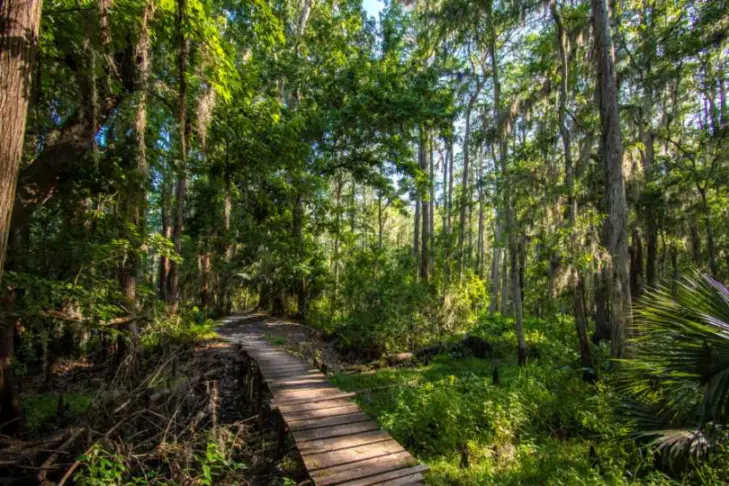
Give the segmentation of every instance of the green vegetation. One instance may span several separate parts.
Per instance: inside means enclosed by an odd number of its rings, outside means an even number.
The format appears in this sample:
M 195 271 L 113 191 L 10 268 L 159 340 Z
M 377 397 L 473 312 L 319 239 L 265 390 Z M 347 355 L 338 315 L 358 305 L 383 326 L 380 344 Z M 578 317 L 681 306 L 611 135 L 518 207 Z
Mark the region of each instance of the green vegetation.
M 23 410 L 27 428 L 34 433 L 47 432 L 61 425 L 75 422 L 86 413 L 92 404 L 93 395 L 87 394 L 68 393 L 70 394 L 36 394 L 27 396 L 23 403 Z
M 375 388 L 362 403 L 405 445 L 434 467 L 431 481 L 442 484 L 728 483 L 729 367 L 727 291 L 729 273 L 729 4 L 726 0 L 484 0 L 0 0 L 0 435 L 11 437 L 0 477 L 14 479 L 33 470 L 39 483 L 59 479 L 70 456 L 91 450 L 78 477 L 101 483 L 147 471 L 154 480 L 209 483 L 269 474 L 281 464 L 257 467 L 254 453 L 235 458 L 209 446 L 221 404 L 215 382 L 238 374 L 234 364 L 223 370 L 186 365 L 215 347 L 216 319 L 243 308 L 298 319 L 325 349 L 300 348 L 323 368 L 401 365 L 336 380 L 346 389 Z M 291 340 L 270 330 L 268 343 L 284 347 Z M 133 464 L 137 445 L 148 452 L 148 462 Z M 466 335 L 482 351 L 469 357 Z M 43 450 L 28 445 L 46 439 L 56 441 Z M 170 446 L 174 460 L 157 467 Z M 204 427 L 194 417 L 206 409 Z
M 525 366 L 519 368 L 514 356 L 516 341 L 509 319 L 482 317 L 472 332 L 487 339 L 494 347 L 494 360 L 484 360 L 457 354 L 439 355 L 429 364 L 413 368 L 386 369 L 355 375 L 338 375 L 333 381 L 345 390 L 373 390 L 359 395 L 357 402 L 401 443 L 432 468 L 429 481 L 436 485 L 608 484 L 721 484 L 729 477 L 729 462 L 723 448 L 712 455 L 712 461 L 687 470 L 655 469 L 656 460 L 638 440 L 643 431 L 623 415 L 625 396 L 620 393 L 614 372 L 604 371 L 596 385 L 583 382 L 578 353 L 570 343 L 574 323 L 568 319 L 528 321 L 527 343 L 533 352 Z M 494 384 L 494 368 L 498 368 L 498 384 Z

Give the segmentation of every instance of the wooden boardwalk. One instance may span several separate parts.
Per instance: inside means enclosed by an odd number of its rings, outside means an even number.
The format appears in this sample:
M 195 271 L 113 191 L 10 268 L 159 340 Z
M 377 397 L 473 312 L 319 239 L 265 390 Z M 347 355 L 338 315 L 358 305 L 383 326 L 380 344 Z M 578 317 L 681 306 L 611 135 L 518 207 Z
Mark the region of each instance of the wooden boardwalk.
M 417 463 L 416 459 L 384 431 L 353 402 L 354 393 L 345 393 L 328 382 L 325 375 L 302 360 L 268 343 L 259 332 L 249 326 L 230 326 L 221 334 L 241 346 L 252 361 L 253 379 L 260 380 L 267 385 L 271 397 L 267 405 L 261 402 L 263 394 L 256 395 L 262 410 L 276 411 L 280 414 L 281 438 L 285 438 L 286 431 L 291 434 L 311 478 L 316 486 L 328 486 L 423 485 L 423 474 L 428 468 Z M 251 400 L 256 400 L 253 383 L 249 378 Z M 230 317 L 227 322 L 235 322 Z

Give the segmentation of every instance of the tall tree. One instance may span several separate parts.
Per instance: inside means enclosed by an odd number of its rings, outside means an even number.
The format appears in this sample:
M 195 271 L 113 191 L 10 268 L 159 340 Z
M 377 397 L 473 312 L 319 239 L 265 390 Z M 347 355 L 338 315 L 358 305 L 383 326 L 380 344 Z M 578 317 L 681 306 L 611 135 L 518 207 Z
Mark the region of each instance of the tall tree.
M 0 283 L 2 281 L 19 169 L 23 150 L 28 106 L 31 96 L 33 64 L 37 46 L 42 5 L 42 0 L 5 0 L 0 5 Z M 12 381 L 12 363 L 14 352 L 14 324 L 6 317 L 0 321 L 0 430 L 4 433 L 17 430 L 20 410 Z M 8 295 L 4 306 L 6 311 L 12 310 L 13 296 Z
M 606 0 L 592 0 L 592 15 L 594 28 L 597 75 L 597 87 L 601 125 L 600 156 L 605 177 L 605 198 L 606 218 L 603 224 L 603 240 L 610 257 L 606 265 L 605 273 L 609 310 L 612 355 L 619 358 L 623 355 L 626 329 L 631 321 L 627 219 L 628 214 L 623 169 L 623 152 L 618 103 L 618 94 L 614 51 L 608 9 Z
M 185 29 L 187 4 L 186 0 L 177 0 L 177 13 L 176 20 L 178 59 L 178 99 L 177 116 L 179 147 L 179 160 L 176 168 L 177 180 L 175 187 L 175 202 L 172 234 L 175 248 L 178 255 L 182 253 L 182 235 L 184 216 L 184 207 L 187 177 L 187 148 L 188 130 L 186 116 L 186 103 L 187 83 L 186 79 L 188 46 L 185 34 Z M 180 279 L 181 267 L 179 262 L 173 260 L 170 265 L 169 282 L 170 311 L 174 313 L 178 311 L 180 300 Z

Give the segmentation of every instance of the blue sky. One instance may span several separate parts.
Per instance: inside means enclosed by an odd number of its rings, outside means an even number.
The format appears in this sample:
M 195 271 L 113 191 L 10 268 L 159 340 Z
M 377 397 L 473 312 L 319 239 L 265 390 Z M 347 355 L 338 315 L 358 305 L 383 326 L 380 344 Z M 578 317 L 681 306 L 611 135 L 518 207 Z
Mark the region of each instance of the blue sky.
M 379 20 L 379 15 L 380 11 L 384 8 L 384 2 L 381 0 L 363 0 L 363 6 L 370 16 L 374 17 L 377 20 Z

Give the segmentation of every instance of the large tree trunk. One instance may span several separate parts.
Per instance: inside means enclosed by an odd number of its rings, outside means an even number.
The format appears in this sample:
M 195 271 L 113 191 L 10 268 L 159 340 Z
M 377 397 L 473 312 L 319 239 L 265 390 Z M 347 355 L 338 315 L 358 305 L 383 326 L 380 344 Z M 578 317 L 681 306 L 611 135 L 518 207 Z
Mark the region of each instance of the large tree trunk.
M 0 5 L 0 201 L 0 282 L 2 278 L 20 163 L 22 155 L 28 105 L 31 96 L 33 65 L 37 44 L 42 3 L 40 0 L 4 0 Z
M 31 95 L 33 63 L 37 46 L 42 0 L 3 0 L 0 4 L 0 283 L 2 280 L 19 169 L 23 148 L 28 106 Z M 20 412 L 12 380 L 12 370 L 14 325 L 8 317 L 0 320 L 0 433 L 10 433 L 17 429 Z
M 614 357 L 623 357 L 626 330 L 630 327 L 631 320 L 628 247 L 627 234 L 627 207 L 622 162 L 622 143 L 618 107 L 618 95 L 613 44 L 608 13 L 607 0 L 592 0 L 592 9 L 595 37 L 595 54 L 597 66 L 597 81 L 601 126 L 601 136 L 600 153 L 606 180 L 605 194 L 607 217 L 604 222 L 603 231 L 604 244 L 610 256 L 610 260 L 607 265 L 607 281 L 611 339 L 611 352 Z
M 173 232 L 173 238 L 175 250 L 179 256 L 182 252 L 182 233 L 185 195 L 186 189 L 187 149 L 186 94 L 187 84 L 185 79 L 187 66 L 187 41 L 184 33 L 186 17 L 186 0 L 178 0 L 177 5 L 178 68 L 179 88 L 178 114 L 177 112 L 180 149 L 180 155 L 175 193 L 175 214 Z M 174 313 L 178 311 L 180 303 L 180 281 L 181 265 L 177 262 L 171 262 L 169 281 L 170 312 Z
M 142 14 L 139 37 L 135 50 L 135 57 L 137 61 L 137 74 L 138 96 L 136 107 L 134 130 L 135 134 L 135 160 L 131 169 L 130 185 L 127 189 L 124 202 L 126 217 L 135 230 L 129 237 L 134 249 L 126 254 L 120 270 L 120 282 L 129 313 L 133 314 L 137 307 L 137 299 L 136 290 L 140 259 L 136 249 L 143 243 L 137 239 L 146 234 L 146 224 L 144 215 L 146 203 L 146 194 L 148 174 L 148 165 L 146 157 L 146 142 L 145 135 L 147 124 L 147 86 L 149 70 L 149 46 L 150 42 L 148 24 L 153 13 L 154 2 L 147 0 Z M 129 329 L 135 339 L 137 333 L 136 324 L 134 320 Z M 102 11 L 106 11 L 105 3 L 101 1 Z

